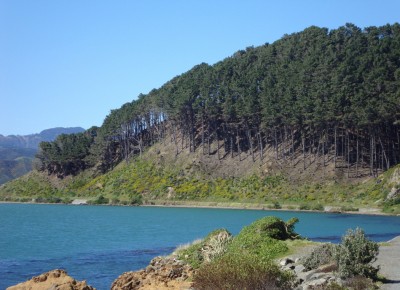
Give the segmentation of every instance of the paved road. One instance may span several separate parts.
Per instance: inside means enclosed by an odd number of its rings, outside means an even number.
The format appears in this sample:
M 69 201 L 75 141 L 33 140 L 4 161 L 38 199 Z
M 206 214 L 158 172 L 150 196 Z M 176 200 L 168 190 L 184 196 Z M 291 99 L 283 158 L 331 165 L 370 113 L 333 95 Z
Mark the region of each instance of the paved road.
M 381 246 L 379 250 L 379 254 L 376 263 L 378 266 L 379 264 L 381 268 L 380 272 L 387 280 L 388 278 L 388 283 L 383 284 L 381 289 L 386 290 L 400 290 L 400 235 L 389 242 L 389 246 Z

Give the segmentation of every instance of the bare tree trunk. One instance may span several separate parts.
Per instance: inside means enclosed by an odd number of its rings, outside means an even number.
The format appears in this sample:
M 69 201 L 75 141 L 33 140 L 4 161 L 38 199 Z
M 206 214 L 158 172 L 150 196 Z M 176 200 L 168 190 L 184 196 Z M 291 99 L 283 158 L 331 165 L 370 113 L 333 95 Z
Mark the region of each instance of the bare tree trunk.
M 390 168 L 389 167 L 389 161 L 385 151 L 384 145 L 381 139 L 381 137 L 379 137 L 380 144 L 382 149 L 382 170 Z M 386 163 L 386 166 L 384 166 L 384 159 Z
M 262 164 L 263 156 L 263 148 L 262 137 L 261 132 L 258 132 L 259 145 L 260 151 L 260 160 Z
M 305 148 L 305 138 L 304 134 L 306 133 L 302 132 L 302 143 L 303 159 L 303 170 L 307 169 L 306 168 L 306 163 Z
M 294 144 L 294 139 L 293 128 L 291 128 L 290 132 L 291 130 L 291 164 L 293 167 L 293 162 L 295 155 L 294 157 L 295 153 Z
M 179 149 L 177 140 L 176 125 L 177 124 L 173 124 L 173 136 L 174 142 L 176 149 L 176 157 L 179 153 Z
M 247 125 L 246 128 L 247 130 L 246 131 L 248 139 L 249 145 L 250 145 L 250 149 L 252 156 L 253 163 L 255 161 L 254 154 L 253 146 L 252 141 L 251 131 Z
M 370 175 L 373 176 L 374 174 L 374 156 L 373 151 L 374 153 L 373 148 L 373 136 L 374 135 L 370 136 Z
M 208 150 L 208 155 L 212 154 L 211 153 L 210 136 L 211 138 L 210 133 L 210 122 L 208 122 L 207 134 Z
M 356 135 L 357 133 L 356 140 L 356 178 L 358 178 L 358 171 L 359 155 L 359 132 L 357 129 Z
M 204 117 L 202 113 L 202 146 L 203 156 L 205 153 L 205 139 L 204 124 Z
M 276 126 L 274 129 L 274 133 L 275 149 L 275 156 L 276 160 L 280 159 L 278 157 L 278 142 L 277 137 Z
M 347 176 L 349 179 L 350 175 L 350 139 L 349 132 L 350 131 L 346 130 L 347 144 Z
M 237 127 L 237 147 L 239 155 L 239 161 L 241 161 L 241 153 L 240 142 L 239 127 Z
M 230 137 L 230 148 L 231 158 L 235 157 L 234 156 L 233 151 L 233 137 L 231 132 Z
M 217 150 L 218 160 L 220 160 L 220 154 L 219 149 L 220 145 L 219 141 L 218 128 L 216 128 L 215 135 L 216 133 L 217 145 Z

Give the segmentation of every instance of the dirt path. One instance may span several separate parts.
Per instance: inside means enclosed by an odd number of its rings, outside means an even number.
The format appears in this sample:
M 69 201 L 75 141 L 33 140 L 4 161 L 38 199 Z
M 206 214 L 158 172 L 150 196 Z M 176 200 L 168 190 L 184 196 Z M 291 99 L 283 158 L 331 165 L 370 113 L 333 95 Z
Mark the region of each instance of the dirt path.
M 381 289 L 388 290 L 400 290 L 400 236 L 399 236 L 388 242 L 388 245 L 384 245 L 380 247 L 378 258 L 375 264 L 381 266 L 380 274 L 384 276 L 388 280 L 387 283 L 383 284 Z

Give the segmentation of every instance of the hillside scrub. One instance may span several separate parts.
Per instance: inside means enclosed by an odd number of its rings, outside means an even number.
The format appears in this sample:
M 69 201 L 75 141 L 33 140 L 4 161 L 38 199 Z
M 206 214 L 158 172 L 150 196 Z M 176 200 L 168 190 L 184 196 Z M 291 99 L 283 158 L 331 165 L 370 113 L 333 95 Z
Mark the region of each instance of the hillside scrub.
M 177 161 L 167 166 L 160 166 L 149 152 L 141 158 L 137 158 L 128 163 L 123 162 L 111 171 L 106 173 L 93 176 L 93 172 L 87 171 L 81 173 L 74 177 L 59 179 L 53 176 L 35 171 L 21 178 L 0 186 L 0 199 L 4 201 L 31 201 L 39 198 L 54 202 L 59 198 L 63 202 L 67 202 L 76 198 L 84 198 L 92 201 L 101 195 L 109 200 L 113 204 L 134 205 L 147 204 L 165 204 L 198 202 L 209 202 L 210 206 L 214 202 L 228 206 L 233 203 L 254 205 L 260 208 L 274 208 L 275 203 L 286 209 L 323 210 L 325 206 L 331 206 L 339 210 L 354 210 L 365 207 L 380 207 L 391 213 L 398 213 L 399 205 L 395 199 L 386 201 L 386 197 L 394 185 L 391 177 L 397 166 L 375 179 L 371 179 L 358 184 L 329 182 L 307 183 L 298 182 L 288 179 L 282 175 L 265 175 L 252 173 L 246 176 L 233 178 L 229 177 L 224 178 L 210 176 L 206 173 L 198 172 L 194 173 L 181 167 Z

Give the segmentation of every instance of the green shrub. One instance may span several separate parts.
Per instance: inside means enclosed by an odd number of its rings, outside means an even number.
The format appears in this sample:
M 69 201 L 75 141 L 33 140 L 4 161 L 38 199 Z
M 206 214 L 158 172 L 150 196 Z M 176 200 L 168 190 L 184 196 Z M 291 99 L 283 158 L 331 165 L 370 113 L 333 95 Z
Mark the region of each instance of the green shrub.
M 311 210 L 322 211 L 324 210 L 324 206 L 323 205 L 318 203 L 319 204 L 312 204 L 314 205 L 306 204 L 302 204 L 299 206 L 299 210 Z
M 276 217 L 264 217 L 243 228 L 239 234 L 234 238 L 228 248 L 228 253 L 245 253 L 254 255 L 263 261 L 268 261 L 287 252 L 288 248 L 284 240 L 293 238 L 298 236 L 294 231 L 294 226 L 298 219 L 294 218 L 286 223 Z
M 359 211 L 359 209 L 351 206 L 343 206 L 339 209 L 342 211 L 353 212 L 351 211 L 355 212 L 353 211 Z
M 98 205 L 103 204 L 107 204 L 109 203 L 109 199 L 105 197 L 102 195 L 99 196 L 95 199 L 90 202 L 92 204 Z
M 220 290 L 231 289 L 256 290 L 293 289 L 294 276 L 288 272 L 281 271 L 278 266 L 272 263 L 265 263 L 259 260 L 256 256 L 239 253 L 235 254 L 230 253 L 223 256 L 210 263 L 203 264 L 196 273 L 193 278 L 194 285 L 194 289 L 205 290 Z
M 130 204 L 133 205 L 138 205 L 142 204 L 142 195 L 140 194 L 135 194 L 131 196 L 130 200 Z
M 378 268 L 373 267 L 371 264 L 376 260 L 379 250 L 379 245 L 376 243 L 367 239 L 362 229 L 358 228 L 355 230 L 349 230 L 346 235 L 342 237 L 342 242 L 334 248 L 334 258 L 338 267 L 338 273 L 341 278 L 348 278 L 356 276 L 362 276 L 374 279 L 376 279 Z
M 324 211 L 324 206 L 321 204 L 316 204 L 312 206 L 311 209 L 312 210 L 320 211 Z
M 299 210 L 311 210 L 311 207 L 307 204 L 302 204 L 299 206 Z
M 120 204 L 120 200 L 119 199 L 114 197 L 114 198 L 111 199 L 111 203 L 112 205 L 116 205 Z
M 307 270 L 315 269 L 322 265 L 325 265 L 330 263 L 333 262 L 333 253 L 332 255 L 333 245 L 331 244 L 322 244 L 314 249 L 309 255 L 304 258 L 303 264 Z
M 274 202 L 273 204 L 268 206 L 268 208 L 273 209 L 281 209 L 282 207 L 279 202 Z

